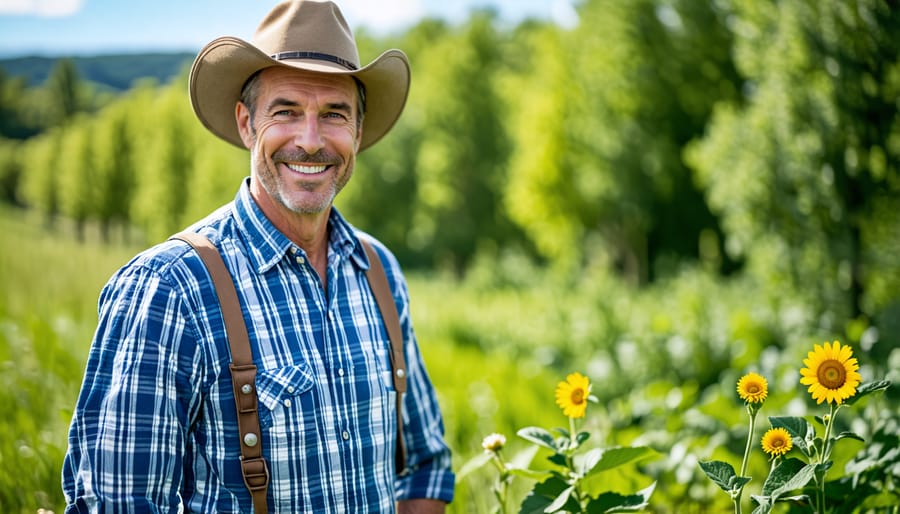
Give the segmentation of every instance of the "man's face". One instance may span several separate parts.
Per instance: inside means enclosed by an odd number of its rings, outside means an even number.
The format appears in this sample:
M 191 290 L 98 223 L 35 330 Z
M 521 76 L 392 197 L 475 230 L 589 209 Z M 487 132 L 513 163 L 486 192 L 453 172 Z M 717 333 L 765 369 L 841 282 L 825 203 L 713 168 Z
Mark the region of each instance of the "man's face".
M 338 192 L 344 187 L 351 177 L 361 136 L 358 121 L 356 85 L 351 77 L 316 73 L 281 67 L 264 69 L 260 74 L 255 109 L 251 116 L 249 107 L 239 102 L 236 109 L 237 123 L 243 142 L 251 151 L 251 192 L 267 216 L 292 218 L 292 214 L 313 215 L 327 212 Z

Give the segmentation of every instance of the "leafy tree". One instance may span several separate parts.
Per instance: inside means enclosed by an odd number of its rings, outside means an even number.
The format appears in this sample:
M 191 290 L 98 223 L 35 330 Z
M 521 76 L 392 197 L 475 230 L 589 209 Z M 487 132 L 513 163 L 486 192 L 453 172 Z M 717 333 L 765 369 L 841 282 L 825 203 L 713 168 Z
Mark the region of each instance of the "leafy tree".
M 150 242 L 158 241 L 183 228 L 188 198 L 188 178 L 191 172 L 194 148 L 191 129 L 196 122 L 193 117 L 182 87 L 176 87 L 185 82 L 177 81 L 173 85 L 154 91 L 148 91 L 136 98 L 132 115 L 141 117 L 144 122 L 139 131 L 142 143 L 135 151 L 137 159 L 134 168 L 138 179 L 137 190 L 131 213 L 132 219 L 144 232 Z
M 77 238 L 83 241 L 85 224 L 88 219 L 96 216 L 96 199 L 97 175 L 95 167 L 92 142 L 92 135 L 94 124 L 92 120 L 84 119 L 77 123 L 73 123 L 63 130 L 61 147 L 59 154 L 66 157 L 55 162 L 53 173 L 59 173 L 59 196 L 61 213 L 75 222 Z
M 47 81 L 45 88 L 46 100 L 48 106 L 48 115 L 52 126 L 64 123 L 75 115 L 79 111 L 81 106 L 80 79 L 76 68 L 71 59 L 60 59 L 55 65 Z
M 697 260 L 701 233 L 718 231 L 717 223 L 706 207 L 681 156 L 683 145 L 700 134 L 716 100 L 733 98 L 739 86 L 727 51 L 730 35 L 725 28 L 725 14 L 709 3 L 648 1 L 622 2 L 593 0 L 580 7 L 580 25 L 568 33 L 554 27 L 532 32 L 527 48 L 533 58 L 510 89 L 521 92 L 512 110 L 516 146 L 506 198 L 512 215 L 535 242 L 540 251 L 557 266 L 570 271 L 610 263 L 636 283 L 645 283 L 668 258 Z
M 129 215 L 137 180 L 135 172 L 135 140 L 130 113 L 133 102 L 128 96 L 102 110 L 95 122 L 94 145 L 94 164 L 96 172 L 96 183 L 94 189 L 97 198 L 96 215 L 101 227 L 101 233 L 104 240 L 109 242 L 111 228 L 117 225 L 127 230 L 129 222 Z
M 735 52 L 739 69 L 748 81 L 746 105 L 726 104 L 719 106 L 706 136 L 688 153 L 713 209 L 721 216 L 727 235 L 727 248 L 732 255 L 747 259 L 752 273 L 779 291 L 795 289 L 803 292 L 803 300 L 827 332 L 842 328 L 842 321 L 862 316 L 869 320 L 882 314 L 884 322 L 897 315 L 900 272 L 897 256 L 897 213 L 900 208 L 900 174 L 898 170 L 898 94 L 900 90 L 900 12 L 892 3 L 875 0 L 783 2 L 765 6 L 753 1 L 732 1 L 736 39 Z M 896 341 L 896 337 L 883 329 L 881 337 Z
M 59 178 L 60 174 L 55 171 L 59 163 L 60 150 L 63 137 L 61 129 L 56 128 L 29 139 L 25 144 L 22 154 L 22 166 L 26 170 L 21 181 L 22 198 L 28 206 L 36 208 L 44 215 L 47 226 L 52 227 L 60 210 Z

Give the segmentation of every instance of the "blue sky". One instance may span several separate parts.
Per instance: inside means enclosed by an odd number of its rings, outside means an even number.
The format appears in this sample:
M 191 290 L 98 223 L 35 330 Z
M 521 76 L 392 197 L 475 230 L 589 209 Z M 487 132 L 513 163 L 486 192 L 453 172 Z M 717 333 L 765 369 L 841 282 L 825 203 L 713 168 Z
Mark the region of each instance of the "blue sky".
M 196 51 L 217 36 L 228 35 L 250 39 L 257 24 L 277 0 L 0 0 L 0 57 L 31 55 L 86 55 L 125 52 L 152 51 Z M 528 17 L 552 20 L 565 25 L 575 24 L 577 18 L 572 7 L 574 0 L 337 0 L 353 29 L 364 26 L 377 34 L 385 34 L 403 29 L 425 16 L 440 17 L 452 22 L 464 19 L 472 7 L 493 7 L 504 21 L 511 24 Z

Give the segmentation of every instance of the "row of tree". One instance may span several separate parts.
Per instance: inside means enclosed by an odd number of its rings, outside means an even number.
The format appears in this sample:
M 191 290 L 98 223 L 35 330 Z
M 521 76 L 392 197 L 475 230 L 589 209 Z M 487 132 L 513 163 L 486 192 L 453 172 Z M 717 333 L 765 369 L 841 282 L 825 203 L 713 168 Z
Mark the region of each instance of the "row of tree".
M 723 276 L 741 270 L 774 285 L 808 290 L 811 304 L 839 318 L 900 316 L 900 116 L 900 9 L 896 0 L 633 0 L 587 0 L 578 5 L 579 24 L 571 30 L 533 20 L 505 29 L 491 12 L 476 12 L 459 27 L 430 19 L 391 39 L 357 33 L 364 61 L 389 45 L 405 49 L 413 65 L 413 88 L 404 116 L 388 138 L 362 154 L 355 177 L 338 202 L 352 222 L 384 239 L 409 267 L 444 268 L 463 273 L 476 258 L 500 259 L 509 254 L 521 254 L 542 263 L 565 280 L 577 281 L 587 268 L 609 268 L 642 285 L 698 263 Z M 76 90 L 63 71 L 51 80 L 54 127 L 26 140 L 0 144 L 0 171 L 6 199 L 84 223 L 136 228 L 150 241 L 162 239 L 233 196 L 240 178 L 248 174 L 248 154 L 216 140 L 195 121 L 187 101 L 184 75 L 169 86 L 142 84 L 90 114 L 78 114 L 66 93 Z M 11 106 L 4 92 L 4 120 Z

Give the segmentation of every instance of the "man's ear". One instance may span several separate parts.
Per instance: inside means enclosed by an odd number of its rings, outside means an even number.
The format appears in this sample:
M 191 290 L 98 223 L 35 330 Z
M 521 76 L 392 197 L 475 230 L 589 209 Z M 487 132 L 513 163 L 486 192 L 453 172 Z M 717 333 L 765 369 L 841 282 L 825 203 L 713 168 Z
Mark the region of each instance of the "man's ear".
M 253 136 L 252 121 L 250 111 L 243 102 L 236 102 L 235 111 L 235 117 L 238 129 L 242 142 L 247 149 L 251 149 L 253 145 Z

